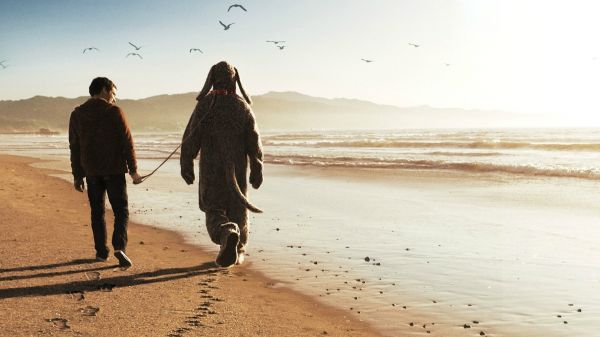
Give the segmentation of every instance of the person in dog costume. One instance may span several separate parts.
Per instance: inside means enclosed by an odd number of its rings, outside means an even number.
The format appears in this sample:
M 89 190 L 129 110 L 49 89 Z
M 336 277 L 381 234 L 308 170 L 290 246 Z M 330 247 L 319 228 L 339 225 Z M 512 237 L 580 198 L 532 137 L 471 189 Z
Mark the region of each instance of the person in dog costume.
M 188 185 L 193 183 L 195 178 L 193 161 L 200 151 L 199 178 L 199 207 L 205 214 L 207 230 L 212 241 L 221 247 L 215 262 L 222 267 L 229 267 L 243 262 L 248 239 L 249 227 L 247 210 L 257 213 L 263 212 L 247 200 L 247 168 L 250 168 L 249 183 L 257 190 L 263 182 L 262 167 L 263 157 L 261 141 L 254 115 L 250 107 L 251 101 L 241 83 L 238 70 L 224 60 L 212 66 L 208 74 L 204 87 L 197 97 L 197 104 L 190 118 L 182 139 L 180 162 L 182 177 Z M 236 95 L 236 83 L 243 97 Z

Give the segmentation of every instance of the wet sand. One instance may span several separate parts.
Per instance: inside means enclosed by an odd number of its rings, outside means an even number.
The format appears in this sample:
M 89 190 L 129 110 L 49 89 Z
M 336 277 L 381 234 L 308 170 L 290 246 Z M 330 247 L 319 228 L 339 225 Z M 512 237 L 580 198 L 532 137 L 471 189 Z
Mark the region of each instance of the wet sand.
M 135 265 L 126 271 L 118 268 L 114 257 L 103 263 L 95 262 L 92 235 L 89 223 L 89 207 L 86 195 L 76 192 L 70 184 L 58 178 L 48 176 L 52 171 L 28 166 L 40 160 L 0 154 L 0 229 L 3 234 L 0 240 L 0 316 L 2 320 L 1 336 L 34 336 L 64 334 L 76 336 L 239 336 L 382 336 L 375 329 L 346 312 L 325 305 L 312 298 L 280 286 L 277 282 L 246 266 L 225 270 L 215 267 L 212 254 L 184 242 L 182 236 L 171 231 L 130 223 L 128 252 Z M 112 215 L 107 211 L 107 223 L 112 224 Z

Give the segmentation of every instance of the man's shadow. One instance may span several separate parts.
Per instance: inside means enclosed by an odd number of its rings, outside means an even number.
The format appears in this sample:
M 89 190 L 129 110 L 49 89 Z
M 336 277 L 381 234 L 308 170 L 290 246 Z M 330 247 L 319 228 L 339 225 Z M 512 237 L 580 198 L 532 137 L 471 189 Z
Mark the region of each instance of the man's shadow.
M 22 267 L 10 268 L 6 269 L 0 268 L 0 273 L 11 272 L 32 271 L 46 269 L 50 269 L 67 266 L 71 266 L 85 264 L 89 264 L 97 261 L 94 259 L 77 259 L 72 261 L 52 264 L 32 266 L 26 266 Z
M 0 299 L 31 296 L 43 296 L 65 294 L 76 292 L 110 291 L 114 288 L 124 286 L 128 287 L 161 282 L 165 282 L 197 276 L 214 274 L 224 271 L 212 262 L 206 262 L 198 266 L 179 268 L 169 268 L 135 274 L 131 274 L 116 276 L 94 280 L 75 281 L 71 282 L 57 284 L 25 287 L 16 288 L 0 289 Z M 47 277 L 47 274 L 55 274 L 60 275 L 80 272 L 84 273 L 90 270 L 101 270 L 115 268 L 119 267 L 116 265 L 89 269 L 54 273 L 44 273 L 40 277 Z M 51 266 L 64 266 L 82 264 L 82 261 L 90 261 L 88 260 L 75 260 L 70 262 L 44 266 L 47 268 L 53 268 Z M 34 270 L 43 269 L 41 265 L 30 267 L 15 268 L 11 270 Z M 35 277 L 33 274 L 30 278 Z
M 105 266 L 95 267 L 83 269 L 75 269 L 63 271 L 59 271 L 45 272 L 35 274 L 25 275 L 16 275 L 10 276 L 0 277 L 0 282 L 5 281 L 12 281 L 37 278 L 50 277 L 80 273 L 84 273 L 88 272 L 99 271 L 114 268 L 116 267 L 111 265 Z M 69 263 L 56 264 L 47 266 L 60 266 L 77 265 L 84 264 L 75 261 L 88 261 L 84 263 L 90 264 L 98 261 L 91 259 L 93 260 L 76 260 Z M 21 268 L 15 268 L 10 270 L 29 270 L 26 266 Z M 7 268 L 3 271 L 9 271 Z

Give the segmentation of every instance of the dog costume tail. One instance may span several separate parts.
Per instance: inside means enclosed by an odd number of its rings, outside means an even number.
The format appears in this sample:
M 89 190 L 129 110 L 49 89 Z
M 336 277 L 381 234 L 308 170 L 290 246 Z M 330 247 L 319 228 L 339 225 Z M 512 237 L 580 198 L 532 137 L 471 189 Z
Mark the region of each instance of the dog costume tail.
M 241 203 L 249 210 L 254 213 L 263 213 L 263 211 L 250 203 L 250 202 L 242 192 L 239 187 L 236 176 L 234 164 L 231 161 L 227 166 L 227 172 L 226 174 L 228 185 L 232 191 L 238 198 Z

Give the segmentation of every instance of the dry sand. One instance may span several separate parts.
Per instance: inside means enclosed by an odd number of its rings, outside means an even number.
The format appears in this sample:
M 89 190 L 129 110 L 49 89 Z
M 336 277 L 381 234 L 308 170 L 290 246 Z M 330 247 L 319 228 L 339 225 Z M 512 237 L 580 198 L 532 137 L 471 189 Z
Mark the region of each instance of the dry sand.
M 117 268 L 114 256 L 105 263 L 95 262 L 87 196 L 74 190 L 72 186 L 61 179 L 47 176 L 53 171 L 32 168 L 28 165 L 39 160 L 29 158 L 0 155 L 0 293 L 1 336 L 29 336 L 52 335 L 85 336 L 375 336 L 381 336 L 376 330 L 341 310 L 325 306 L 312 298 L 277 286 L 277 282 L 244 266 L 225 270 L 214 267 L 213 256 L 195 247 L 183 243 L 183 238 L 176 233 L 130 222 L 128 252 L 135 265 L 126 271 Z M 112 233 L 112 218 L 108 210 L 107 222 Z

